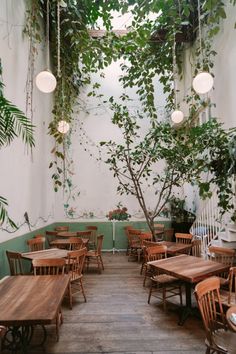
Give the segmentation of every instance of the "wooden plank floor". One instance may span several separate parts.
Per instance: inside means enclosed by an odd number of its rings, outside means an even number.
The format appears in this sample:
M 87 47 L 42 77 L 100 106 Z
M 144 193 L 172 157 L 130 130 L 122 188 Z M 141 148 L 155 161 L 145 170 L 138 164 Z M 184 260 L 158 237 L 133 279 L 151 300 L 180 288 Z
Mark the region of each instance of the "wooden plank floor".
M 140 264 L 134 261 L 129 262 L 124 254 L 118 253 L 114 255 L 106 252 L 104 259 L 105 270 L 101 275 L 91 269 L 84 277 L 84 285 L 87 297 L 87 303 L 84 303 L 81 294 L 76 295 L 72 311 L 70 311 L 67 300 L 63 305 L 64 322 L 60 329 L 60 342 L 55 342 L 55 326 L 48 327 L 48 336 L 43 353 L 60 353 L 66 354 L 85 353 L 110 353 L 115 354 L 122 353 L 131 354 L 184 353 L 193 354 L 205 352 L 204 340 L 205 336 L 201 320 L 194 318 L 189 318 L 183 326 L 178 326 L 178 315 L 171 304 L 165 313 L 156 298 L 152 298 L 151 304 L 147 305 L 148 288 L 143 288 L 142 283 L 143 278 L 140 274 Z M 29 350 L 30 354 L 42 353 L 42 349 L 35 351 Z

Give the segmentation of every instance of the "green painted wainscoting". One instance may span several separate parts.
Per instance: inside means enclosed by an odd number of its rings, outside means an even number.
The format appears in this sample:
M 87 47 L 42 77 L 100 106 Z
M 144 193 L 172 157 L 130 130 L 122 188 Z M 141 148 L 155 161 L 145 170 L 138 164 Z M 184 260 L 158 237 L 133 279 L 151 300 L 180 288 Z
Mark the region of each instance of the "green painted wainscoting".
M 55 224 L 51 224 L 46 227 L 38 229 L 20 236 L 13 238 L 8 241 L 7 241 L 0 243 L 0 278 L 5 277 L 3 276 L 9 275 L 9 270 L 8 261 L 6 255 L 6 250 L 24 252 L 28 251 L 27 240 L 31 238 L 35 235 L 38 234 L 42 234 L 44 235 L 46 230 L 53 230 Z M 26 271 L 30 268 L 30 264 L 27 260 L 23 260 L 24 271 L 25 270 Z
M 18 237 L 9 240 L 4 242 L 0 243 L 0 279 L 4 276 L 9 274 L 9 270 L 8 263 L 6 255 L 6 250 L 9 250 L 23 252 L 28 250 L 27 244 L 27 240 L 31 238 L 37 234 L 45 234 L 45 230 L 53 230 L 57 226 L 68 225 L 70 231 L 81 231 L 86 229 L 86 226 L 93 225 L 98 227 L 98 234 L 104 234 L 103 251 L 112 251 L 113 247 L 119 250 L 127 250 L 127 238 L 124 230 L 124 226 L 131 225 L 135 228 L 139 229 L 148 230 L 147 223 L 144 221 L 118 221 L 114 222 L 108 221 L 90 221 L 76 222 L 62 222 L 54 223 L 43 228 L 38 229 Z M 164 223 L 166 228 L 171 228 L 171 221 L 156 221 L 156 223 Z M 27 271 L 30 265 L 27 260 L 23 260 L 24 268 Z M 113 246 L 113 235 L 115 238 L 115 243 Z

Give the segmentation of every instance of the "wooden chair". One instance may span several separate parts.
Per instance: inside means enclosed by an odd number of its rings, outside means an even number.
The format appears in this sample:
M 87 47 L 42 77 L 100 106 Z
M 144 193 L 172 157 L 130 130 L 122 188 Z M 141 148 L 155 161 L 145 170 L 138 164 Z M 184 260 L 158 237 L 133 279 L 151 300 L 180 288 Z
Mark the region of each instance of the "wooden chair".
M 61 258 L 56 258 L 54 259 L 33 259 L 32 262 L 34 274 L 35 276 L 40 275 L 57 275 L 64 274 L 66 263 L 65 259 Z M 61 309 L 60 307 L 56 316 L 56 337 L 58 342 L 59 340 L 59 326 L 63 323 L 63 319 Z M 71 291 L 69 286 L 69 288 L 69 295 Z
M 142 275 L 143 271 L 146 269 L 147 265 L 147 253 L 146 251 L 147 247 L 152 247 L 157 245 L 157 242 L 151 241 L 149 240 L 151 239 L 143 239 L 145 240 L 141 240 L 142 246 L 141 245 L 142 249 L 142 263 L 140 271 L 140 275 Z
M 45 233 L 47 240 L 49 247 L 51 242 L 51 241 L 55 240 L 58 233 L 58 231 L 46 231 Z
M 124 227 L 125 233 L 127 237 L 127 246 L 126 255 L 128 256 L 130 250 L 129 237 L 129 230 L 134 228 L 133 227 L 132 225 L 128 225 Z
M 188 233 L 177 233 L 175 234 L 176 242 L 178 243 L 191 244 L 193 237 L 193 235 Z
M 69 248 L 71 251 L 78 250 L 84 247 L 85 247 L 85 245 L 82 238 L 78 237 L 69 237 L 69 241 L 70 245 Z
M 45 238 L 42 238 L 44 239 L 37 237 L 39 238 L 34 238 L 27 240 L 27 244 L 29 248 L 30 253 L 31 252 L 38 251 L 45 249 Z
M 230 248 L 221 247 L 215 246 L 210 246 L 208 249 L 210 258 L 211 260 L 230 266 L 228 267 L 232 267 L 233 265 L 234 260 L 235 256 L 235 250 Z M 229 278 L 229 272 L 224 272 L 220 274 L 220 282 L 221 286 L 227 286 L 229 282 L 228 276 Z
M 174 228 L 170 228 L 168 229 L 164 229 L 164 240 L 167 241 L 172 242 L 173 240 L 174 232 Z
M 195 239 L 197 240 L 193 240 L 192 243 L 191 251 L 191 255 L 197 257 L 201 257 L 202 253 L 202 243 L 201 239 Z
M 92 231 L 91 234 L 88 245 L 89 245 L 89 248 L 96 249 L 96 245 L 97 233 L 98 228 L 97 226 L 89 225 L 85 227 L 87 228 L 86 229 L 90 231 Z
M 128 229 L 127 233 L 128 237 L 129 248 L 128 257 L 128 262 L 132 256 L 136 257 L 140 262 L 140 259 L 142 251 L 140 239 L 140 234 L 141 236 L 142 231 L 137 229 Z
M 152 295 L 162 300 L 164 311 L 166 310 L 166 300 L 172 297 L 176 296 L 180 296 L 180 303 L 182 307 L 182 297 L 181 282 L 176 278 L 172 276 L 165 274 L 158 274 L 154 275 L 150 265 L 147 269 L 144 280 L 144 287 L 145 285 L 145 281 L 147 276 L 151 276 L 151 285 L 148 298 L 148 304 L 150 304 L 150 300 Z M 167 246 L 163 245 L 158 245 L 158 246 L 147 248 L 148 260 L 149 261 L 157 260 L 162 259 L 167 257 Z M 154 290 L 156 290 L 155 295 L 153 295 Z
M 69 231 L 69 226 L 65 226 L 67 225 L 63 226 L 58 226 L 53 229 L 57 232 L 65 232 Z
M 15 275 L 22 275 L 24 274 L 23 269 L 21 254 L 18 252 L 6 250 L 6 253 L 8 261 L 10 273 L 10 275 L 14 276 Z
M 103 235 L 99 235 L 98 237 L 97 235 L 97 249 L 93 251 L 94 250 L 89 250 L 86 255 L 87 270 L 89 269 L 89 265 L 91 261 L 95 261 L 97 264 L 98 270 L 100 274 L 102 268 L 104 271 L 104 267 L 102 257 L 102 246 L 104 237 Z
M 68 252 L 67 267 L 67 272 L 70 276 L 70 281 L 71 285 L 69 297 L 70 302 L 70 306 L 72 309 L 72 295 L 81 290 L 84 298 L 85 303 L 87 301 L 86 298 L 83 285 L 82 278 L 83 280 L 83 275 L 82 273 L 87 252 L 88 252 L 86 247 L 85 247 L 78 250 L 76 250 Z
M 90 230 L 85 230 L 83 231 L 77 231 L 77 236 L 83 238 L 87 238 L 89 240 L 93 239 L 92 238 L 92 232 L 94 231 Z
M 236 267 L 231 267 L 229 272 L 228 283 L 228 290 L 221 289 L 220 291 L 220 295 L 222 304 L 226 307 L 230 307 L 231 306 L 236 305 Z
M 164 232 L 165 226 L 166 225 L 162 224 L 156 223 L 158 224 L 154 224 L 155 237 L 155 241 L 163 241 L 164 236 Z
M 223 312 L 222 304 L 220 298 L 220 279 L 217 277 L 210 277 L 198 283 L 195 288 L 195 295 L 202 319 L 206 333 L 206 338 L 205 343 L 207 348 L 206 350 L 206 354 L 215 353 L 223 354 L 228 353 L 235 353 L 235 334 L 227 330 L 225 316 Z

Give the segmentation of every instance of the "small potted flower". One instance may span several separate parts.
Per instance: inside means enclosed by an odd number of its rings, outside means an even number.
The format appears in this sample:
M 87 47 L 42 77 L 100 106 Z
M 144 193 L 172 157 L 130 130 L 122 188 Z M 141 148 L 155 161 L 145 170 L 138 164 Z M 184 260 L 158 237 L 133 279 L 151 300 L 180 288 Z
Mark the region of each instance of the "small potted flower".
M 126 221 L 132 216 L 127 212 L 127 208 L 122 206 L 121 203 L 119 203 L 116 209 L 109 211 L 108 216 L 107 214 L 108 220 Z

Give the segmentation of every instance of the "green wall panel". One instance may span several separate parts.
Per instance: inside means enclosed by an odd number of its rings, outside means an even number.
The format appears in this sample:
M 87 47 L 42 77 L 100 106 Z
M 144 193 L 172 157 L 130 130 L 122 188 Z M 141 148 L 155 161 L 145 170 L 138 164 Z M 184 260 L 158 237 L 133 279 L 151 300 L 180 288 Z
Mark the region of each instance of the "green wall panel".
M 135 228 L 139 229 L 148 230 L 147 223 L 144 221 L 119 221 L 115 222 L 107 221 L 103 222 L 91 221 L 86 222 L 54 223 L 43 228 L 38 229 L 21 236 L 15 238 L 4 242 L 0 243 L 0 279 L 4 276 L 9 274 L 9 270 L 8 263 L 6 255 L 6 250 L 9 250 L 23 252 L 28 250 L 26 241 L 31 238 L 36 234 L 44 234 L 46 230 L 53 230 L 55 226 L 68 225 L 71 232 L 72 231 L 80 231 L 85 230 L 87 225 L 93 225 L 98 227 L 98 234 L 104 234 L 103 251 L 111 251 L 113 248 L 113 235 L 115 238 L 114 248 L 121 250 L 127 250 L 127 238 L 124 230 L 124 226 L 131 225 Z M 171 221 L 160 221 L 167 228 L 171 227 Z M 23 262 L 25 270 L 28 270 L 30 265 L 28 261 L 24 260 Z
M 24 252 L 28 251 L 27 240 L 33 237 L 34 235 L 39 234 L 44 234 L 46 229 L 47 230 L 51 230 L 53 229 L 53 225 L 51 225 L 46 227 L 35 230 L 26 234 L 4 242 L 0 243 L 0 278 L 5 277 L 3 276 L 9 275 L 9 270 L 8 261 L 6 255 L 6 250 Z M 30 266 L 30 264 L 27 260 L 23 260 L 23 265 L 25 270 L 27 271 Z

